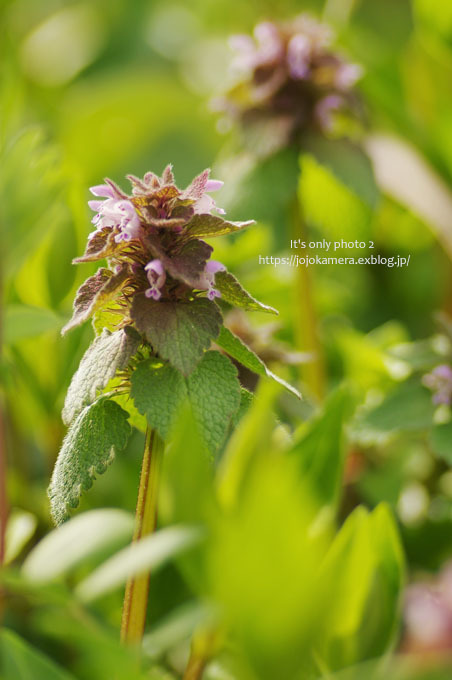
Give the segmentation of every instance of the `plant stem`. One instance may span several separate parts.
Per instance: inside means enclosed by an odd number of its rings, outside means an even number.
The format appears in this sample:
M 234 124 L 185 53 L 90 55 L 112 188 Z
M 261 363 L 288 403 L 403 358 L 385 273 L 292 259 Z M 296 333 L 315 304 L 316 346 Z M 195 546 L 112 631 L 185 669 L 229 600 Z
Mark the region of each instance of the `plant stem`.
M 312 360 L 301 365 L 300 372 L 301 379 L 305 382 L 313 396 L 321 401 L 325 395 L 325 372 L 323 355 L 318 335 L 318 324 L 313 296 L 311 272 L 306 266 L 302 265 L 297 267 L 295 302 L 298 312 L 295 316 L 296 324 L 295 330 L 297 347 L 300 351 L 309 353 L 313 356 Z M 294 238 L 298 238 L 308 243 L 309 241 L 306 225 L 302 213 L 298 198 L 297 196 L 293 206 L 293 226 Z M 307 247 L 303 252 L 307 258 L 309 253 Z
M 143 537 L 154 532 L 156 526 L 159 484 L 161 465 L 163 457 L 164 443 L 156 431 L 148 427 L 146 433 L 145 447 L 141 472 L 136 512 L 133 542 L 139 541 Z M 126 644 L 139 644 L 143 636 L 146 619 L 150 573 L 129 579 L 126 585 L 121 628 L 121 641 Z
M 218 649 L 222 637 L 220 631 L 204 627 L 197 630 L 193 635 L 189 660 L 183 676 L 183 680 L 201 680 L 205 669 L 208 663 Z

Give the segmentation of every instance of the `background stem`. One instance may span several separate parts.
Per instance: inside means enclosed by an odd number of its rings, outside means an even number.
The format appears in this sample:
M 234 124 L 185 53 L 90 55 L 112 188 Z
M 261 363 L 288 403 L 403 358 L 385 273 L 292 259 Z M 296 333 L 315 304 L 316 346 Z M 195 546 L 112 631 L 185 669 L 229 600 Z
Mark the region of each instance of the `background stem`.
M 296 345 L 300 351 L 310 353 L 313 357 L 311 361 L 301 364 L 300 371 L 300 377 L 315 398 L 322 400 L 325 393 L 325 371 L 323 354 L 318 334 L 318 323 L 313 296 L 313 292 L 311 270 L 307 267 L 303 265 L 296 268 L 296 281 L 295 302 L 298 312 L 295 316 Z M 303 218 L 299 201 L 297 196 L 293 206 L 292 221 L 294 238 L 309 242 L 306 224 Z M 309 253 L 307 248 L 303 250 L 303 255 L 307 257 Z
M 136 511 L 135 527 L 133 542 L 139 541 L 143 537 L 150 534 L 155 530 L 157 518 L 158 495 L 160 472 L 164 448 L 164 443 L 155 430 L 148 427 L 146 433 L 145 447 L 141 472 L 139 490 Z M 126 585 L 121 628 L 121 642 L 128 644 L 138 644 L 142 639 L 145 625 L 148 601 L 149 581 L 150 575 L 146 574 L 129 579 Z

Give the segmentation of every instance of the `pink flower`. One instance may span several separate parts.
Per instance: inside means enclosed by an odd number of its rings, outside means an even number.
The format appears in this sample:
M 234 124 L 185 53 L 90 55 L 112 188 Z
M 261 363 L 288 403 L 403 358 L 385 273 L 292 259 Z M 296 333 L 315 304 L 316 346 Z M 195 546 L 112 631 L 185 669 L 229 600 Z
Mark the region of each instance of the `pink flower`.
M 452 368 L 445 364 L 438 366 L 430 373 L 423 376 L 422 383 L 427 387 L 433 391 L 433 403 L 438 405 L 443 404 L 451 405 L 452 401 Z
M 139 238 L 141 227 L 140 220 L 131 201 L 118 197 L 112 186 L 105 184 L 91 187 L 90 190 L 95 196 L 105 197 L 106 200 L 93 200 L 88 202 L 89 207 L 97 213 L 92 221 L 95 225 L 97 230 L 105 228 L 117 229 L 118 232 L 115 237 L 115 242 L 127 241 Z
M 155 300 L 159 300 L 161 296 L 161 290 L 165 283 L 166 279 L 166 274 L 162 262 L 158 259 L 154 259 L 147 264 L 145 268 L 150 286 L 145 292 L 146 297 L 151 298 Z
M 214 210 L 220 214 L 225 214 L 225 210 L 217 206 L 215 200 L 207 194 L 210 192 L 217 191 L 225 184 L 219 180 L 207 180 L 203 195 L 194 203 L 193 207 L 196 214 L 212 214 L 212 210 Z
M 200 276 L 199 285 L 200 289 L 207 290 L 207 296 L 211 301 L 216 297 L 221 297 L 221 293 L 215 287 L 215 274 L 221 271 L 226 271 L 225 266 L 220 262 L 211 260 L 206 263 L 204 271 Z

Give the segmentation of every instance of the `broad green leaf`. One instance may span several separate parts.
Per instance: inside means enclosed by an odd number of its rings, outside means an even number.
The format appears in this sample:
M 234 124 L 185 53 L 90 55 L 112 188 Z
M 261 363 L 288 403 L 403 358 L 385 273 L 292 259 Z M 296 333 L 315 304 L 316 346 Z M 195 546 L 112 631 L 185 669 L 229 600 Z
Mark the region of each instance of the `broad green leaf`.
M 321 570 L 318 588 L 323 592 L 329 604 L 323 623 L 323 631 L 319 639 L 317 653 L 322 662 L 322 666 L 330 670 L 337 670 L 384 653 L 392 641 L 397 622 L 399 599 L 403 578 L 403 553 L 395 524 L 390 511 L 385 505 L 380 505 L 371 515 L 361 506 L 350 515 L 336 537 L 326 557 Z
M 435 454 L 446 461 L 450 465 L 452 465 L 452 421 L 445 424 L 436 425 L 431 429 L 429 437 L 430 446 Z
M 216 452 L 224 441 L 231 423 L 231 419 L 238 409 L 240 404 L 240 386 L 237 376 L 237 370 L 228 358 L 216 351 L 208 351 L 192 374 L 188 377 L 187 382 L 189 397 L 193 412 L 194 418 L 206 443 L 208 448 L 212 453 Z
M 42 583 L 54 580 L 68 573 L 87 559 L 111 549 L 117 548 L 132 538 L 134 523 L 133 515 L 118 509 L 99 509 L 85 512 L 71 519 L 45 536 L 30 553 L 23 564 L 22 573 L 29 582 Z
M 254 677 L 264 680 L 271 680 L 297 677 L 303 660 L 310 658 L 312 639 L 324 613 L 320 594 L 316 586 L 318 567 L 325 550 L 325 536 L 310 530 L 318 507 L 310 495 L 310 490 L 294 472 L 293 461 L 282 455 L 266 455 L 268 449 L 261 450 L 253 462 L 235 508 L 230 508 L 215 523 L 208 556 L 209 576 L 208 584 L 220 605 L 233 636 L 246 651 L 247 661 L 253 665 Z
M 275 424 L 275 418 L 273 414 L 274 401 L 280 388 L 275 382 L 267 382 L 259 385 L 256 397 L 232 434 L 219 464 L 217 476 L 217 491 L 220 504 L 227 508 L 234 507 L 240 496 L 240 492 L 255 458 L 261 455 L 263 450 L 267 450 Z
M 151 570 L 155 571 L 169 560 L 199 543 L 202 537 L 202 533 L 199 529 L 191 527 L 176 526 L 163 529 L 123 549 L 100 566 L 77 586 L 76 593 L 83 601 L 91 601 L 107 593 L 124 584 L 129 578 L 143 574 Z
M 186 376 L 192 372 L 202 357 L 203 353 L 218 336 L 222 320 L 221 314 L 217 305 L 213 302 L 204 298 L 199 298 L 186 302 L 153 301 L 142 295 L 136 295 L 132 304 L 131 315 L 138 330 L 144 334 L 154 349 L 162 359 L 167 359 L 172 365 Z
M 113 274 L 110 270 L 103 268 L 99 269 L 97 273 L 85 281 L 77 292 L 73 306 L 73 316 L 61 331 L 63 335 L 73 328 L 81 324 L 89 318 L 109 301 L 115 298 L 124 285 L 129 275 L 127 267 L 123 267 L 119 272 Z
M 62 318 L 48 309 L 41 308 L 24 305 L 10 305 L 5 309 L 3 324 L 3 340 L 5 344 L 13 343 L 21 340 L 25 338 L 33 337 L 49 331 L 55 331 L 60 329 L 63 321 Z
M 394 389 L 381 404 L 369 412 L 358 421 L 359 428 L 385 433 L 403 431 L 416 431 L 428 428 L 432 425 L 435 408 L 431 398 L 431 393 L 416 380 L 409 380 Z
M 37 520 L 36 516 L 29 512 L 23 510 L 13 509 L 8 518 L 5 535 L 5 551 L 4 564 L 7 565 L 13 561 L 18 556 L 35 532 L 37 525 Z
M 306 479 L 312 490 L 322 503 L 336 505 L 339 499 L 344 463 L 344 440 L 343 431 L 346 418 L 350 409 L 350 396 L 346 388 L 340 388 L 329 397 L 320 416 L 309 423 L 303 429 L 300 437 L 291 451 L 292 455 L 296 456 L 302 476 Z
M 69 514 L 69 509 L 77 507 L 82 491 L 91 487 L 96 475 L 103 473 L 114 458 L 117 451 L 121 451 L 126 445 L 131 429 L 127 420 L 128 414 L 116 403 L 103 397 L 91 405 L 84 408 L 72 424 L 64 440 L 56 462 L 48 492 L 50 500 L 52 515 L 56 524 L 61 524 Z
M 75 680 L 75 676 L 69 673 L 59 666 L 51 659 L 38 650 L 33 647 L 11 630 L 4 628 L 0 633 L 0 677 L 4 680 Z
M 325 233 L 330 239 L 339 241 L 344 238 L 346 241 L 367 240 L 369 233 L 367 227 L 370 221 L 371 215 L 371 208 L 347 186 L 326 166 L 318 162 L 312 154 L 304 154 L 301 158 L 301 171 L 299 191 L 300 201 L 307 221 L 323 229 Z M 346 251 L 353 254 L 353 250 Z
M 259 375 L 270 377 L 294 394 L 298 398 L 302 398 L 298 390 L 269 370 L 265 364 L 239 337 L 234 334 L 227 328 L 223 326 L 218 337 L 215 342 L 230 356 L 235 359 L 245 367 Z
M 252 404 L 254 399 L 254 394 L 242 386 L 240 392 L 241 396 L 240 403 L 238 411 L 233 415 L 232 423 L 235 428 L 244 416 L 245 416 Z
M 237 232 L 255 223 L 256 221 L 252 220 L 241 222 L 231 222 L 217 216 L 208 214 L 197 214 L 192 219 L 184 231 L 183 238 L 207 238 L 224 235 Z
M 242 308 L 249 311 L 262 311 L 274 314 L 278 314 L 277 310 L 260 302 L 254 298 L 245 290 L 234 276 L 230 272 L 224 271 L 220 271 L 215 276 L 215 286 L 220 292 L 223 299 L 227 302 L 234 306 Z
M 375 208 L 379 199 L 379 192 L 373 171 L 372 163 L 362 147 L 347 139 L 328 139 L 319 135 L 310 135 L 305 141 L 305 149 L 325 168 L 345 187 L 355 196 L 370 208 Z
M 131 381 L 131 395 L 139 412 L 145 415 L 150 427 L 156 429 L 163 439 L 167 439 L 171 426 L 181 407 L 187 394 L 185 382 L 181 373 L 172 366 L 157 359 L 151 359 L 139 364 L 133 373 Z
M 131 358 L 136 352 L 141 341 L 140 337 L 131 327 L 111 333 L 105 329 L 100 336 L 96 338 L 85 353 L 68 389 L 62 414 L 64 424 L 69 425 L 82 409 L 86 405 L 94 401 L 99 391 L 101 391 L 115 375 L 117 371 L 126 368 Z

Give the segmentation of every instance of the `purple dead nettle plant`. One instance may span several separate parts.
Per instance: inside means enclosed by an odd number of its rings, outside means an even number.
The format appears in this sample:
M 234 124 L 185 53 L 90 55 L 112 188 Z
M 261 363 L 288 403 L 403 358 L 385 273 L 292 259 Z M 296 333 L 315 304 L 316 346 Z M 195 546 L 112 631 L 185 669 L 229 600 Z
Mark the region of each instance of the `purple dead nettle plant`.
M 221 128 L 235 130 L 247 162 L 252 158 L 253 169 L 283 150 L 301 152 L 318 137 L 333 140 L 359 127 L 363 109 L 355 86 L 362 74 L 362 67 L 347 60 L 334 46 L 334 34 L 329 27 L 304 13 L 290 21 L 280 22 L 264 21 L 255 27 L 253 35 L 237 35 L 230 38 L 230 44 L 235 53 L 231 66 L 234 76 L 235 84 L 225 95 L 214 100 L 213 108 L 222 113 Z M 325 392 L 325 370 L 312 291 L 311 273 L 304 267 L 299 267 L 294 281 L 297 312 L 295 321 L 297 349 L 310 354 L 311 360 L 301 365 L 301 378 L 315 399 L 322 399 Z M 287 221 L 290 226 L 290 238 L 308 243 L 309 239 L 299 192 L 295 189 L 290 214 Z M 282 184 L 297 186 L 293 179 L 293 164 L 289 176 L 280 180 Z
M 363 73 L 359 65 L 349 62 L 333 46 L 334 34 L 329 27 L 304 14 L 288 22 L 262 22 L 255 27 L 253 36 L 245 35 L 231 36 L 230 44 L 236 55 L 232 62 L 231 67 L 237 81 L 225 96 L 214 100 L 214 108 L 225 113 L 228 119 L 239 126 L 245 143 L 259 153 L 267 154 L 288 146 L 301 144 L 302 134 L 313 130 L 328 135 L 334 133 L 336 114 L 355 115 L 360 112 L 360 104 L 354 86 Z
M 223 184 L 209 178 L 209 170 L 204 171 L 183 191 L 176 186 L 171 166 L 167 166 L 160 178 L 150 171 L 142 179 L 129 175 L 133 193 L 129 196 L 111 180 L 90 189 L 97 199 L 89 201 L 95 228 L 89 236 L 86 251 L 75 263 L 88 263 L 106 260 L 107 266 L 102 266 L 82 284 L 75 297 L 73 316 L 63 330 L 63 334 L 92 317 L 97 336 L 83 357 L 69 387 L 63 410 L 63 420 L 69 427 L 56 463 L 49 490 L 52 513 L 57 525 L 66 519 L 70 509 L 77 506 L 82 491 L 90 487 L 97 473 L 102 473 L 118 451 L 124 449 L 131 431 L 128 419 L 137 410 L 146 417 L 147 429 L 137 508 L 136 540 L 155 529 L 157 506 L 157 483 L 164 446 L 177 415 L 188 404 L 207 450 L 213 458 L 222 446 L 232 425 L 251 396 L 241 387 L 231 358 L 258 374 L 268 375 L 294 390 L 270 372 L 262 361 L 236 336 L 225 328 L 219 303 L 253 311 L 277 312 L 252 297 L 223 265 L 211 258 L 213 247 L 202 239 L 238 232 L 253 222 L 228 222 L 210 194 Z M 147 600 L 147 576 L 134 578 L 127 584 L 121 637 L 126 641 L 138 641 L 143 634 Z M 212 342 L 223 351 L 211 350 Z
M 439 405 L 446 405 L 450 406 L 452 403 L 452 367 L 446 364 L 443 364 L 436 367 L 429 373 L 423 376 L 422 383 L 433 392 L 432 399 L 434 404 Z

